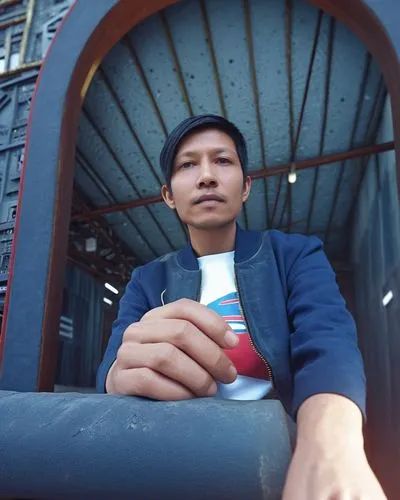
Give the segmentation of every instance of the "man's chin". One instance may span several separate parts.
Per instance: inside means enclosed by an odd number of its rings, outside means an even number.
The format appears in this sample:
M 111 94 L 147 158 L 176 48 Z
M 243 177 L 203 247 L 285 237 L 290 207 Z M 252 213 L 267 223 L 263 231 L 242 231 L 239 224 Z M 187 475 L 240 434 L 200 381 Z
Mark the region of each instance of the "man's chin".
M 187 224 L 195 229 L 202 230 L 212 230 L 225 228 L 225 227 L 230 225 L 236 221 L 236 217 L 225 218 L 219 217 L 210 217 L 205 219 L 187 222 Z

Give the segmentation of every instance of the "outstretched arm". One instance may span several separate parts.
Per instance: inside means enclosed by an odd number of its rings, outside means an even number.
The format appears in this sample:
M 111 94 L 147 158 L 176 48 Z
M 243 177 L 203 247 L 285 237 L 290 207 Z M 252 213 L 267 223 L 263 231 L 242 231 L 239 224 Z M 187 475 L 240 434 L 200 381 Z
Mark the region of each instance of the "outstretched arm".
M 294 380 L 294 392 L 293 411 L 298 423 L 298 434 L 295 452 L 288 476 L 283 500 L 344 500 L 348 498 L 383 500 L 385 496 L 368 463 L 365 455 L 362 430 L 366 396 L 365 377 L 362 358 L 357 343 L 356 327 L 337 286 L 336 277 L 323 250 L 321 242 L 317 238 L 292 235 L 287 241 L 285 264 L 288 290 L 288 315 L 292 326 L 291 343 L 291 357 Z
M 362 415 L 359 409 L 350 399 L 334 394 L 318 394 L 307 399 L 301 406 L 298 412 L 298 432 L 296 448 L 288 474 L 283 500 L 327 500 L 331 499 L 340 500 L 352 499 L 365 500 L 386 500 L 384 493 L 368 463 L 364 450 L 362 427 Z

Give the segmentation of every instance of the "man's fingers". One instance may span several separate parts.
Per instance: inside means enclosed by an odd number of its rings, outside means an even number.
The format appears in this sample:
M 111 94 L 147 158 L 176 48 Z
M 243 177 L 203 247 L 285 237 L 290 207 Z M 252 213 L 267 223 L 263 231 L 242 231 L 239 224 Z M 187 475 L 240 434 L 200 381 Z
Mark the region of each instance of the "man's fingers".
M 143 367 L 148 368 L 164 376 L 177 382 L 182 386 L 188 388 L 191 393 L 199 397 L 211 396 L 216 394 L 217 388 L 214 380 L 207 371 L 182 351 L 173 345 L 168 343 L 148 344 L 137 344 L 129 341 L 121 350 L 118 361 L 120 366 L 123 370 Z
M 148 368 L 137 368 L 126 370 L 119 370 L 116 374 L 116 384 L 118 388 L 118 393 L 128 395 L 132 395 L 145 397 L 157 400 L 174 401 L 190 399 L 194 399 L 194 394 L 190 392 L 187 388 L 172 380 Z
M 188 299 L 182 299 L 161 307 L 153 309 L 145 314 L 141 321 L 165 319 L 179 319 L 187 321 L 194 325 L 201 331 L 209 337 L 222 348 L 231 348 L 236 346 L 238 342 L 237 336 L 223 318 L 218 314 L 204 305 Z
M 124 344 L 128 345 L 131 342 L 143 344 L 148 344 L 169 343 L 181 350 L 202 367 L 216 380 L 226 383 L 230 383 L 234 381 L 237 375 L 236 370 L 231 361 L 228 357 L 218 345 L 195 326 L 185 320 L 169 319 L 148 320 L 131 325 L 124 334 Z

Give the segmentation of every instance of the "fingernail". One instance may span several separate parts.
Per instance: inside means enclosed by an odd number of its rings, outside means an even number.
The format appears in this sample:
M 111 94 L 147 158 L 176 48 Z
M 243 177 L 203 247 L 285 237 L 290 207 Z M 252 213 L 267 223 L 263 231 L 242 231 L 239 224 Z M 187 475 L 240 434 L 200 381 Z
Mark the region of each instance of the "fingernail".
M 239 342 L 239 338 L 232 330 L 228 330 L 225 335 L 224 338 L 225 344 L 229 347 L 233 347 L 237 346 Z
M 229 374 L 236 379 L 237 375 L 237 371 L 234 365 L 231 365 L 229 369 Z

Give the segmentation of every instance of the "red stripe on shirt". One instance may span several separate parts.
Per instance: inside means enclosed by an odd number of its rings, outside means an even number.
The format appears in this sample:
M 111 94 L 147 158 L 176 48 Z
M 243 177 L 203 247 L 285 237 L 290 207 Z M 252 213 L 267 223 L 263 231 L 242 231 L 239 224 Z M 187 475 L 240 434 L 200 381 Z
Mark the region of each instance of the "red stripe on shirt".
M 260 357 L 255 350 L 251 343 L 251 340 L 249 334 L 239 335 L 239 344 L 234 348 L 225 350 L 226 355 L 230 358 L 237 370 L 239 375 L 242 375 L 257 378 L 265 380 L 269 380 L 269 376 L 267 370 L 265 362 Z

